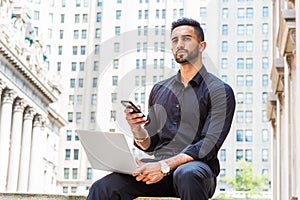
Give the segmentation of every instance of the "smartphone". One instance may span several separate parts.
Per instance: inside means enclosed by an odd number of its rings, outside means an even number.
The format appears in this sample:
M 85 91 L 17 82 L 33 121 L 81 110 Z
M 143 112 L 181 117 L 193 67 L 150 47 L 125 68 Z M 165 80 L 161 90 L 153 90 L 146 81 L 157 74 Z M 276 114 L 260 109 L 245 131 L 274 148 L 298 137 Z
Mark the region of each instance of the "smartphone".
M 126 107 L 126 108 L 129 107 L 133 109 L 133 112 L 131 113 L 141 113 L 144 115 L 141 117 L 145 117 L 145 116 L 141 111 L 133 102 L 126 100 L 121 100 L 122 105 Z

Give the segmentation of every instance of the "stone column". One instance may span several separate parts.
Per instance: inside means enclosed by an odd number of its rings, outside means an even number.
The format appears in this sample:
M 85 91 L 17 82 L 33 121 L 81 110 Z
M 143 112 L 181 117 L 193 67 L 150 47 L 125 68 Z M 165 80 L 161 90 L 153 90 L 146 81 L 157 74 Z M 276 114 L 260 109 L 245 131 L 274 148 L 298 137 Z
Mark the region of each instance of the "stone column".
M 2 99 L 1 96 L 2 98 L 2 93 L 5 87 L 5 83 L 0 79 L 0 120 L 1 118 L 1 103 Z M 1 129 L 1 122 L 0 124 L 0 131 Z M 1 135 L 1 131 L 0 133 Z
M 30 164 L 29 175 L 28 192 L 33 193 L 43 193 L 44 183 L 44 167 L 43 156 L 45 155 L 46 137 L 45 130 L 44 132 L 45 126 L 45 118 L 38 114 L 34 117 L 33 129 L 32 138 L 31 155 Z
M 0 134 L 0 185 L 0 192 L 6 192 L 7 178 L 8 167 L 9 157 L 10 138 L 11 130 L 12 109 L 12 107 L 15 94 L 12 90 L 8 89 L 5 89 L 2 96 L 1 114 L 0 125 L 1 123 Z
M 23 119 L 23 114 L 25 106 L 25 102 L 23 99 L 17 98 L 15 101 L 13 109 L 12 124 L 11 142 L 10 155 L 8 173 L 7 192 L 17 192 L 18 181 L 19 171 L 20 156 L 21 142 Z
M 31 143 L 32 135 L 33 117 L 35 112 L 33 108 L 28 106 L 25 110 L 23 124 L 22 134 L 21 155 L 19 171 L 18 192 L 27 192 L 28 190 L 29 167 L 30 159 Z

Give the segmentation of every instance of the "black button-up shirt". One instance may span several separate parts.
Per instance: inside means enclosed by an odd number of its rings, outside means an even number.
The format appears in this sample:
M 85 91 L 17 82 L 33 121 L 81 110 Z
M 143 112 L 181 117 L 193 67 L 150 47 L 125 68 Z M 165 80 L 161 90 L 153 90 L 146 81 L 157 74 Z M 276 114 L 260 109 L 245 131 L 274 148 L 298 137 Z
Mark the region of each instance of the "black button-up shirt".
M 182 152 L 198 160 L 205 162 L 209 165 L 215 174 L 218 175 L 220 170 L 219 162 L 217 157 L 218 151 L 223 143 L 228 134 L 230 129 L 235 108 L 235 101 L 234 94 L 230 86 L 225 83 L 215 76 L 208 72 L 204 65 L 186 87 L 181 81 L 181 77 L 180 70 L 175 76 L 155 84 L 149 96 L 149 111 L 148 116 L 149 122 L 145 127 L 151 137 L 151 145 L 146 151 L 150 154 L 154 155 L 157 159 L 162 159 L 170 157 Z

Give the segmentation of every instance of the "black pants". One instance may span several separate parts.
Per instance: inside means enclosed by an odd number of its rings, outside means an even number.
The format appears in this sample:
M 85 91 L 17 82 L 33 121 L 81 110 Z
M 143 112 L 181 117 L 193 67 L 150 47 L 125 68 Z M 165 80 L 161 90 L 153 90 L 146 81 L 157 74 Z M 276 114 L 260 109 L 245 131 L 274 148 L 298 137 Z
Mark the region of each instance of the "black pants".
M 216 178 L 207 164 L 199 161 L 193 161 L 180 166 L 172 173 L 164 178 L 158 183 L 147 185 L 143 181 L 137 182 L 134 176 L 116 173 L 112 173 L 95 182 L 90 189 L 87 200 L 131 200 L 139 196 L 158 197 L 179 197 L 183 200 L 208 200 L 214 193 L 216 186 Z

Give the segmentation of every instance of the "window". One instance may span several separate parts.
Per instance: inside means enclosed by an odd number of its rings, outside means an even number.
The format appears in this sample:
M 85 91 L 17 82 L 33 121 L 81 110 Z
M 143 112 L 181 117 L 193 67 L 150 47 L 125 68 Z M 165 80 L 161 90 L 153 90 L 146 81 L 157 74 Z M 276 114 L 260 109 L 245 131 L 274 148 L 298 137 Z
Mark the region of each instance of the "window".
M 268 122 L 267 114 L 266 110 L 262 110 L 262 122 Z
M 146 76 L 141 76 L 141 84 L 142 86 L 146 86 Z
M 243 104 L 244 102 L 244 93 L 240 92 L 238 92 L 236 96 L 237 98 L 237 104 Z
M 69 179 L 69 168 L 64 168 L 64 179 Z
M 78 86 L 79 88 L 83 88 L 83 80 L 84 79 L 80 78 L 78 80 Z
M 245 9 L 243 8 L 238 8 L 237 14 L 237 18 L 239 19 L 243 19 L 245 16 Z
M 97 99 L 97 94 L 92 94 L 91 97 L 91 105 L 96 105 Z
M 267 52 L 269 48 L 269 44 L 268 40 L 263 40 L 262 43 L 262 51 Z
M 226 149 L 221 149 L 220 152 L 220 160 L 224 162 L 225 160 L 226 162 Z
M 86 178 L 87 180 L 91 180 L 92 178 L 92 168 L 88 167 L 90 168 L 87 168 L 87 174 Z
M 156 9 L 155 15 L 157 20 L 158 18 L 159 20 L 159 16 L 160 10 L 158 9 Z
M 206 7 L 200 7 L 200 17 L 206 17 L 207 13 L 207 11 Z
M 114 51 L 115 53 L 119 53 L 120 51 L 120 43 L 116 42 L 114 44 Z
M 148 10 L 144 10 L 144 19 L 148 19 Z
M 246 58 L 246 69 L 253 69 L 253 58 Z
M 145 52 L 146 54 L 147 50 L 147 42 L 143 42 L 143 52 Z
M 40 14 L 40 12 L 38 11 L 34 11 L 34 20 L 39 20 Z
M 228 35 L 228 25 L 226 24 L 224 25 L 222 25 L 222 35 Z
M 76 62 L 72 62 L 71 67 L 71 71 L 76 71 L 77 62 L 76 64 Z
M 253 158 L 253 153 L 252 149 L 246 149 L 245 152 L 245 160 L 249 162 L 252 162 Z
M 78 171 L 78 169 L 77 168 L 73 168 L 72 171 L 72 177 L 73 179 L 77 179 Z
M 77 46 L 73 46 L 72 48 L 73 50 L 72 54 L 73 52 L 73 55 L 77 55 L 78 51 L 78 47 Z
M 246 75 L 246 86 L 248 86 L 248 87 L 253 85 L 253 76 L 251 75 Z
M 252 142 L 253 140 L 253 131 L 251 129 L 247 129 L 245 132 L 245 141 L 248 142 Z
M 75 88 L 75 79 L 71 78 L 73 79 L 70 79 L 70 88 Z
M 83 96 L 81 95 L 77 95 L 77 105 L 81 105 L 82 103 Z
M 269 24 L 267 23 L 263 23 L 262 26 L 262 34 L 264 35 L 268 35 L 269 31 Z
M 100 7 L 102 6 L 102 0 L 97 0 L 97 6 Z
M 262 77 L 262 86 L 268 86 L 269 76 L 267 74 L 263 74 Z
M 160 68 L 163 69 L 164 67 L 164 59 L 160 59 Z
M 110 118 L 112 121 L 116 121 L 116 111 L 115 110 L 111 110 L 110 113 Z
M 76 123 L 80 123 L 81 119 L 81 112 L 76 112 Z
M 72 131 L 71 130 L 67 130 L 66 133 L 66 139 L 67 141 L 71 141 L 72 139 Z
M 118 36 L 120 35 L 121 30 L 120 26 L 116 26 L 115 29 L 115 35 Z
M 247 8 L 246 11 L 246 18 L 251 19 L 253 18 L 254 13 L 253 8 Z
M 245 29 L 243 24 L 238 24 L 237 29 L 237 35 L 244 35 L 244 29 Z
M 135 86 L 139 86 L 139 76 L 135 76 Z
M 226 75 L 222 75 L 221 78 L 222 81 L 227 83 L 228 81 L 228 76 Z
M 246 44 L 246 52 L 253 52 L 253 42 L 251 41 L 247 41 Z
M 264 162 L 268 162 L 269 158 L 268 160 L 269 156 L 269 152 L 268 149 L 262 149 L 262 161 Z
M 59 39 L 63 39 L 64 33 L 63 29 L 62 31 L 61 29 L 59 32 Z
M 65 19 L 65 15 L 63 14 L 61 14 L 61 23 L 64 23 Z
M 100 28 L 96 28 L 95 33 L 95 38 L 100 38 L 101 34 L 101 29 Z
M 59 46 L 58 49 L 58 55 L 62 55 L 62 46 Z
M 75 141 L 79 141 L 79 138 L 76 132 L 75 133 Z
M 138 19 L 142 19 L 142 10 L 138 10 Z
M 117 101 L 117 93 L 111 93 L 111 101 L 112 103 Z
M 166 19 L 166 10 L 164 9 L 162 9 L 162 19 Z
M 117 86 L 118 84 L 118 76 L 112 76 L 112 84 L 113 86 Z
M 243 139 L 244 135 L 243 130 L 238 129 L 237 131 L 236 129 L 236 140 L 237 142 L 241 142 L 245 140 Z
M 228 59 L 226 58 L 222 58 L 221 61 L 221 68 L 223 69 L 227 69 L 228 67 Z
M 237 75 L 237 83 L 236 81 L 237 86 L 243 86 L 244 84 L 244 76 L 242 75 Z
M 65 160 L 70 160 L 70 156 L 71 152 L 70 149 L 66 149 L 65 152 Z
M 147 60 L 146 59 L 142 59 L 142 68 L 145 69 L 146 69 L 147 64 Z
M 63 193 L 68 193 L 68 187 L 67 186 L 63 186 Z
M 61 2 L 61 6 L 64 7 L 66 7 L 66 0 L 62 0 Z
M 244 69 L 244 58 L 237 58 L 237 69 Z
M 222 45 L 221 49 L 222 47 L 222 52 L 227 52 L 228 50 L 228 42 L 226 41 L 222 41 Z
M 78 160 L 79 156 L 79 149 L 74 149 L 74 156 L 73 154 L 74 158 L 72 159 L 77 160 Z
M 225 20 L 226 19 L 229 17 L 229 12 L 228 8 L 223 8 L 222 11 L 222 16 Z
M 80 7 L 81 0 L 76 0 L 76 7 Z
M 99 67 L 99 61 L 94 61 L 94 65 L 93 69 L 94 71 L 98 71 Z
M 176 19 L 177 17 L 177 9 L 173 9 L 173 19 Z
M 95 45 L 94 54 L 97 55 L 100 53 L 100 45 Z
M 237 52 L 244 52 L 244 42 L 242 41 L 238 41 L 237 44 Z
M 267 103 L 268 93 L 266 92 L 262 92 L 262 104 L 266 104 Z
M 77 187 L 73 186 L 71 188 L 71 193 L 76 193 L 77 189 Z
M 251 92 L 246 92 L 246 101 L 245 99 L 246 104 L 252 104 L 253 102 L 253 93 Z
M 245 120 L 244 119 L 243 111 L 237 111 L 236 114 L 236 121 L 237 123 L 241 123 Z
M 79 66 L 80 68 L 79 69 L 80 71 L 84 71 L 85 62 L 84 64 L 84 62 L 80 62 Z
M 246 27 L 246 35 L 253 35 L 254 31 L 254 29 L 253 24 L 247 24 Z
M 61 62 L 58 62 L 57 65 L 57 71 L 61 71 Z
M 268 17 L 269 15 L 269 11 L 268 7 L 265 7 L 265 5 L 262 9 L 262 16 L 264 17 Z
M 269 133 L 268 129 L 263 129 L 262 132 L 262 142 L 269 142 Z
M 119 67 L 119 60 L 118 59 L 114 59 L 113 62 L 113 67 L 114 69 L 118 69 Z
M 75 14 L 75 20 L 74 18 L 75 23 L 80 23 L 80 15 L 79 14 Z
M 93 110 L 90 115 L 90 121 L 91 123 L 95 123 L 96 115 L 96 114 Z
M 97 87 L 97 83 L 98 79 L 95 77 L 93 78 L 92 87 L 95 88 Z
M 262 60 L 262 68 L 264 69 L 268 69 L 269 67 L 269 61 L 268 57 L 263 57 Z
M 248 123 L 252 123 L 253 119 L 253 112 L 251 111 L 246 111 L 245 114 L 245 122 Z
M 96 17 L 96 22 L 101 22 L 102 20 L 102 12 L 97 12 Z
M 73 112 L 68 112 L 68 122 L 73 122 Z
M 241 149 L 237 149 L 236 152 L 236 161 L 238 161 L 242 159 L 243 157 L 243 150 Z
M 119 20 L 121 19 L 121 10 L 116 10 L 116 19 Z
M 184 10 L 183 9 L 179 9 L 179 16 L 182 17 L 183 17 L 184 13 Z
M 220 169 L 220 177 L 225 177 L 226 175 L 226 169 Z

